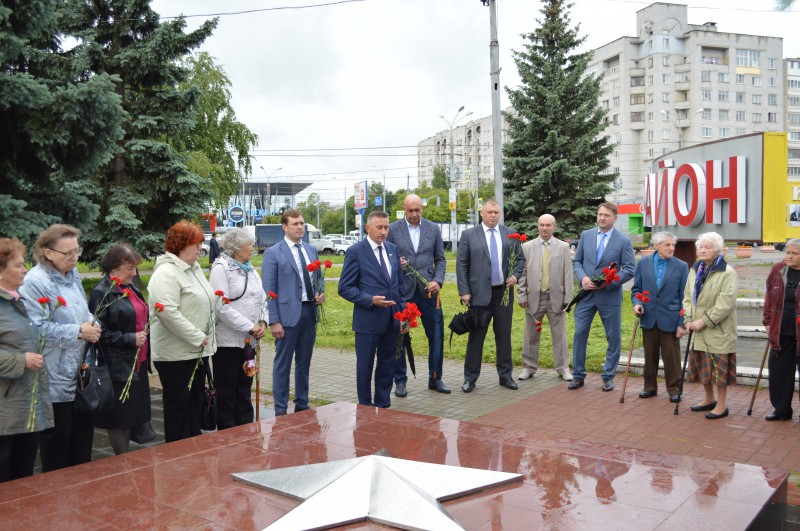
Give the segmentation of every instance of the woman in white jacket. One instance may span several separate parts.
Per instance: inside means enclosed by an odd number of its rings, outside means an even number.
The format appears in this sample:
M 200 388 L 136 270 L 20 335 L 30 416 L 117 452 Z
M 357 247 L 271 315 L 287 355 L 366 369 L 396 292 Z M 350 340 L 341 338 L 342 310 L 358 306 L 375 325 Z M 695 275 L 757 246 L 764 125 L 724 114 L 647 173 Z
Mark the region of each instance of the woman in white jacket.
M 220 430 L 252 422 L 254 416 L 251 398 L 252 376 L 247 375 L 243 367 L 245 360 L 245 338 L 250 336 L 252 347 L 263 337 L 266 331 L 266 298 L 259 274 L 250 261 L 254 243 L 245 230 L 237 228 L 228 231 L 221 239 L 222 254 L 212 264 L 210 282 L 215 291 L 223 291 L 231 302 L 220 309 L 216 324 L 217 350 L 213 357 L 214 378 L 217 391 L 218 426 Z

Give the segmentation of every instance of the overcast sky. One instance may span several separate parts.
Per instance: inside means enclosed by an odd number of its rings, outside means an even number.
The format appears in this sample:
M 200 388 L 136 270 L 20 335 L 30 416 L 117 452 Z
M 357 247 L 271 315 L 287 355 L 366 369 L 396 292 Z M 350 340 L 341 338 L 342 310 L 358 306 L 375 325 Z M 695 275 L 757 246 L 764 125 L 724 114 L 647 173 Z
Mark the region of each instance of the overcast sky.
M 386 180 L 388 189 L 404 188 L 409 174 L 412 187 L 416 185 L 416 143 L 447 127 L 440 114 L 452 119 L 461 104 L 477 118 L 491 113 L 489 66 L 489 9 L 478 0 L 361 0 L 254 0 L 155 0 L 151 6 L 163 17 L 185 15 L 191 30 L 211 14 L 287 7 L 294 8 L 221 15 L 217 30 L 202 46 L 224 69 L 232 83 L 233 105 L 240 120 L 259 136 L 253 178 L 261 179 L 274 172 L 274 180 L 306 181 L 329 202 L 341 204 L 346 191 L 351 196 L 355 180 Z M 771 0 L 688 0 L 687 4 L 689 23 L 717 22 L 719 31 L 784 37 L 784 57 L 800 57 L 799 6 L 790 12 L 774 12 Z M 636 34 L 636 12 L 652 3 L 629 0 L 575 0 L 570 17 L 587 37 L 585 49 L 595 48 L 620 37 Z M 520 81 L 510 51 L 522 48 L 522 35 L 537 28 L 541 2 L 534 0 L 498 0 L 502 85 L 516 87 Z M 336 3 L 325 7 L 298 8 L 322 3 Z M 502 107 L 509 104 L 503 93 Z

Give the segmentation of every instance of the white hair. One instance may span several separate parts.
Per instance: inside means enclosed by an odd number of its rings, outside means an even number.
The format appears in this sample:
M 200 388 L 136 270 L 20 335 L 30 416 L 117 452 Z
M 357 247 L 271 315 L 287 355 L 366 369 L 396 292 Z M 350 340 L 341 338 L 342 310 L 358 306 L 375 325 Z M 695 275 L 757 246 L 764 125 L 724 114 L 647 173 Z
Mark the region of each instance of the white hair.
M 252 237 L 243 228 L 232 228 L 227 231 L 220 239 L 219 243 L 226 254 L 231 257 L 239 251 L 240 249 L 248 244 L 254 244 Z
M 712 248 L 717 254 L 721 254 L 724 244 L 724 240 L 721 235 L 715 232 L 707 232 L 699 235 L 695 244 L 697 248 L 702 243 L 700 242 L 710 244 Z
M 653 234 L 650 242 L 654 247 L 659 245 L 666 240 L 672 240 L 677 242 L 677 237 L 673 234 L 669 232 L 665 231 L 661 231 Z

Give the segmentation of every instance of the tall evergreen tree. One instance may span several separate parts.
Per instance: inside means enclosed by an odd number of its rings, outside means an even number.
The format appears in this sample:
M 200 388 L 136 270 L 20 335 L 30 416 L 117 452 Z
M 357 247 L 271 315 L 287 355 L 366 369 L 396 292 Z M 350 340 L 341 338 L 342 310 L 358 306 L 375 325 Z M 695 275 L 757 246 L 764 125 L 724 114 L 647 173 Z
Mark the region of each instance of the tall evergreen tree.
M 180 88 L 190 73 L 182 60 L 213 32 L 217 19 L 207 21 L 192 33 L 184 33 L 185 22 L 183 18 L 162 22 L 149 5 L 149 0 L 64 0 L 60 10 L 66 34 L 78 39 L 78 47 L 89 59 L 84 65 L 86 75 L 109 74 L 116 79 L 116 91 L 127 114 L 123 123 L 124 137 L 119 143 L 118 153 L 95 176 L 100 211 L 97 230 L 85 238 L 91 258 L 96 258 L 109 246 L 118 241 L 127 241 L 141 252 L 152 255 L 161 251 L 165 229 L 181 218 L 196 219 L 208 206 L 212 198 L 211 181 L 187 170 L 187 158 L 173 147 L 171 140 L 191 130 L 195 124 L 193 110 L 202 92 L 196 87 Z
M 79 50 L 64 51 L 57 37 L 56 0 L 37 0 L 15 1 L 4 0 L 0 5 L 0 228 L 0 235 L 18 237 L 30 244 L 39 232 L 54 222 L 67 222 L 85 230 L 91 230 L 99 211 L 88 197 L 92 189 L 89 178 L 96 169 L 111 159 L 122 136 L 120 123 L 124 113 L 110 76 L 106 74 L 80 75 L 81 66 L 88 58 Z
M 610 184 L 615 178 L 614 174 L 606 173 L 608 158 L 613 149 L 603 132 L 605 111 L 600 107 L 598 99 L 601 92 L 600 78 L 586 73 L 591 57 L 591 52 L 579 53 L 575 51 L 586 39 L 579 36 L 579 26 L 572 28 L 568 13 L 572 5 L 563 0 L 545 0 L 541 13 L 545 16 L 535 31 L 526 35 L 522 51 L 514 51 L 514 57 L 521 79 L 520 88 L 507 90 L 513 111 L 504 115 L 508 125 L 509 142 L 504 146 L 504 172 L 507 190 L 514 190 L 505 198 L 505 217 L 519 230 L 532 231 L 536 228 L 538 215 L 549 213 L 556 217 L 562 235 L 574 236 L 594 223 L 597 206 L 611 190 Z

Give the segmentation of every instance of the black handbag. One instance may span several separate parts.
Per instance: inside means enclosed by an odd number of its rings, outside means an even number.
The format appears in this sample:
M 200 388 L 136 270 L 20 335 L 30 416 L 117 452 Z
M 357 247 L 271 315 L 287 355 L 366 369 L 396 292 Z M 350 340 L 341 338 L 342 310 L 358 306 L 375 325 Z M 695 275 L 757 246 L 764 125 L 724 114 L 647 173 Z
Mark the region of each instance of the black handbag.
M 78 369 L 78 374 L 74 407 L 79 411 L 100 413 L 108 411 L 114 407 L 115 399 L 112 382 L 109 370 L 104 358 L 98 347 L 93 344 L 88 344 L 80 367 Z
M 204 387 L 204 392 L 201 416 L 201 429 L 205 431 L 213 431 L 217 429 L 217 398 L 212 375 L 208 363 L 202 363 L 205 368 L 206 379 L 206 383 Z

